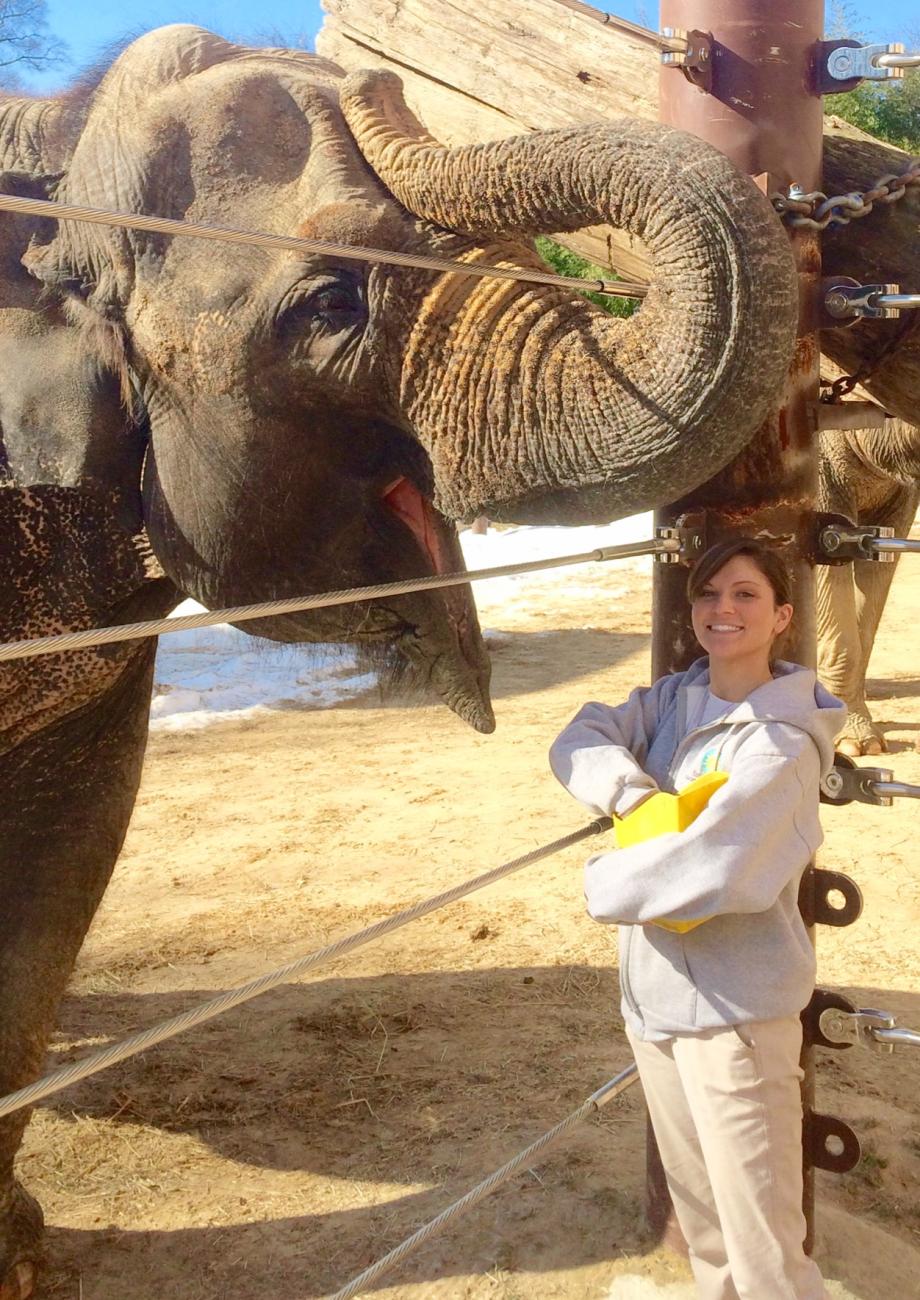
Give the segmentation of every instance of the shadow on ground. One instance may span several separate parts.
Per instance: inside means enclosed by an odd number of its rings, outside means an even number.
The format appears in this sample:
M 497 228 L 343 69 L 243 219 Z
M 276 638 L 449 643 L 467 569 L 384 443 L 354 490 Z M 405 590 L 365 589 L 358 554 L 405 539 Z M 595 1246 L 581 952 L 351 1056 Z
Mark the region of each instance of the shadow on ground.
M 98 1160 L 117 1158 L 113 1124 L 139 1143 L 151 1130 L 192 1136 L 228 1160 L 259 1168 L 302 1170 L 351 1184 L 352 1205 L 279 1218 L 251 1198 L 228 1205 L 228 1223 L 167 1231 L 51 1229 L 49 1297 L 75 1299 L 81 1274 L 84 1300 L 117 1294 L 143 1300 L 174 1293 L 190 1300 L 271 1293 L 308 1299 L 334 1290 L 578 1105 L 587 1094 L 629 1061 L 612 1009 L 615 976 L 588 966 L 549 966 L 321 981 L 280 991 L 78 1086 L 53 1104 L 58 1130 L 91 1118 L 110 1122 L 98 1135 Z M 642 1219 L 644 1124 L 640 1098 L 635 1089 L 567 1138 L 532 1174 L 521 1175 L 420 1252 L 394 1279 L 406 1284 L 487 1272 L 571 1270 L 650 1249 Z M 849 1121 L 863 1142 L 863 1159 L 850 1175 L 819 1174 L 818 1199 L 833 1198 L 840 1223 L 823 1247 L 833 1267 L 834 1236 L 851 1222 L 903 1258 L 905 1270 L 920 1264 L 920 1144 L 916 1140 L 917 1108 L 890 1099 L 914 1097 L 917 1056 L 850 1050 L 818 1053 L 818 1107 Z M 72 1039 L 123 1031 L 184 1009 L 210 990 L 179 996 L 90 996 L 66 1004 L 63 1031 Z M 868 988 L 842 990 L 859 1006 L 880 1006 L 920 1029 L 920 995 Z M 541 1051 L 534 1050 L 534 1019 L 545 1025 Z M 388 1185 L 378 1200 L 363 1189 L 369 1181 Z M 94 1165 L 87 1151 L 89 1196 Z

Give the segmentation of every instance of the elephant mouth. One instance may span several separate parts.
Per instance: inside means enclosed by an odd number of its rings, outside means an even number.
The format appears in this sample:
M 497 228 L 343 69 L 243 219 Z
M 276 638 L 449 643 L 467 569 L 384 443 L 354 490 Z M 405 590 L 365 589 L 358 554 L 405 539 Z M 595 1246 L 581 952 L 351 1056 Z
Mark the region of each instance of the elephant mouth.
M 489 699 L 489 662 L 482 640 L 472 594 L 468 586 L 458 586 L 432 591 L 427 599 L 441 608 L 445 617 L 432 627 L 415 626 L 401 641 L 400 648 L 417 670 L 421 670 L 451 709 L 480 732 L 491 733 L 496 724 Z M 463 571 L 463 559 L 453 526 L 436 511 L 431 503 L 408 477 L 400 476 L 386 487 L 381 495 L 382 504 L 412 535 L 430 573 L 440 575 Z

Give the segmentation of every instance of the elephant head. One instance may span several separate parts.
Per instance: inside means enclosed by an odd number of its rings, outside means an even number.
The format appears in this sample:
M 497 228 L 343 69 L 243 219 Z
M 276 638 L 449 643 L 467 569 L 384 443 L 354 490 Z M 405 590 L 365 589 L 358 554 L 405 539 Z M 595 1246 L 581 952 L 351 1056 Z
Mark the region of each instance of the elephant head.
M 715 150 L 673 129 L 626 122 L 522 138 L 475 149 L 443 150 L 407 114 L 393 79 L 376 74 L 349 78 L 323 59 L 295 52 L 243 50 L 195 28 L 174 26 L 130 45 L 99 85 L 57 192 L 64 201 L 479 262 L 538 267 L 532 236 L 608 220 L 643 238 L 656 266 L 654 288 L 633 320 L 618 322 L 567 290 L 250 248 L 66 223 L 29 258 L 31 272 L 120 336 L 148 431 L 143 487 L 145 524 L 158 559 L 178 587 L 213 607 L 460 568 L 453 521 L 484 511 L 498 518 L 568 522 L 608 519 L 669 500 L 710 475 L 743 446 L 777 397 L 794 343 L 797 289 L 786 237 L 762 195 Z M 482 730 L 491 729 L 486 667 L 471 600 L 456 589 L 246 625 L 277 640 L 349 639 L 398 651 L 420 666 L 450 705 Z

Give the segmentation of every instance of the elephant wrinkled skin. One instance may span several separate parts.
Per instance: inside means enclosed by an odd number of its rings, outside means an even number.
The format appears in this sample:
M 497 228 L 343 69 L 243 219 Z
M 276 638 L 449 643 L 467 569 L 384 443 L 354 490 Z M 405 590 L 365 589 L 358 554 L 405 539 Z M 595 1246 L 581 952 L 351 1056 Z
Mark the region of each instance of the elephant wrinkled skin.
M 884 750 L 883 736 L 873 722 L 865 698 L 865 679 L 872 648 L 897 563 L 858 561 L 842 566 L 819 566 L 816 570 L 816 606 L 819 648 L 819 669 L 823 682 L 848 705 L 848 720 L 837 746 L 847 755 L 878 754 Z M 906 537 L 920 505 L 920 426 L 889 417 L 882 428 L 854 432 L 830 431 L 820 435 L 819 509 L 848 517 L 857 524 L 892 526 L 895 536 Z
M 642 237 L 656 267 L 653 289 L 632 321 L 615 320 L 567 290 L 84 226 L 4 217 L 0 232 L 0 530 L 9 553 L 9 586 L 0 610 L 1 638 L 153 616 L 188 594 L 217 607 L 461 568 L 454 521 L 474 516 L 576 523 L 608 519 L 663 503 L 709 477 L 742 448 L 778 397 L 794 344 L 798 293 L 787 239 L 765 198 L 714 149 L 672 128 L 625 122 L 529 136 L 475 149 L 442 150 L 408 114 L 392 76 L 352 75 L 303 52 L 243 50 L 192 26 L 158 30 L 128 46 L 92 92 L 60 101 L 0 103 L 0 186 L 73 203 L 497 264 L 539 267 L 533 236 L 608 221 Z M 59 660 L 0 666 L 0 768 L 9 819 L 0 858 L 0 1095 L 38 1075 L 58 999 L 124 836 L 142 762 L 154 645 L 134 642 Z M 276 641 L 347 640 L 407 665 L 477 729 L 492 729 L 487 663 L 470 594 L 460 588 L 244 625 Z M 0 1294 L 30 1294 L 41 1216 L 11 1174 L 24 1116 L 0 1122 Z

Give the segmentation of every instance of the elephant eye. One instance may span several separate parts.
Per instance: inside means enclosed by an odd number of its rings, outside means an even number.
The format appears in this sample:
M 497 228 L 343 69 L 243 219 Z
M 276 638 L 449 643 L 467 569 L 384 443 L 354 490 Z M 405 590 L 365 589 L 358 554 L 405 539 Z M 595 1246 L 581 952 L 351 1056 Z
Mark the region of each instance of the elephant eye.
M 302 284 L 295 287 L 282 305 L 278 319 L 279 329 L 283 336 L 293 339 L 317 332 L 326 334 L 361 328 L 366 324 L 367 314 L 362 281 L 343 275 L 332 280 L 326 280 L 309 290 Z

